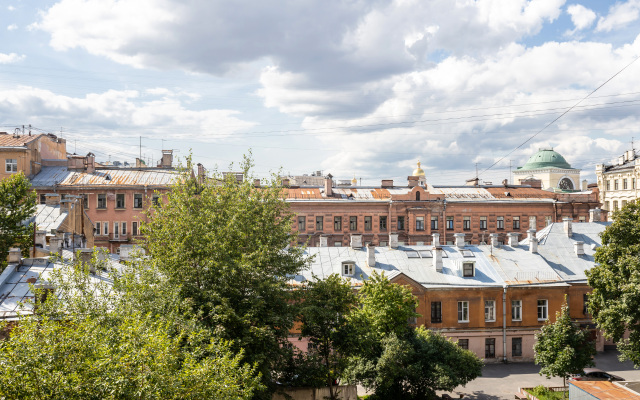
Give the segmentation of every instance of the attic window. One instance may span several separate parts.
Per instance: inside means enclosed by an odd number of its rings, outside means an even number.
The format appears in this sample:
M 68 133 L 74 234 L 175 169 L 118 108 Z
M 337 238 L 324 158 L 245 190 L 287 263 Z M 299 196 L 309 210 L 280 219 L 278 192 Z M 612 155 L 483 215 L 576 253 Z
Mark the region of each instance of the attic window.
M 110 181 L 111 179 L 110 175 L 108 173 L 105 177 L 106 182 L 107 181 Z
M 406 251 L 406 254 L 408 258 L 420 258 L 420 257 L 417 251 Z
M 432 252 L 428 250 L 423 250 L 418 252 L 422 258 L 432 258 Z
M 466 258 L 469 257 L 475 257 L 473 252 L 469 250 L 463 250 L 465 249 L 461 250 L 460 251 L 461 255 Z
M 471 262 L 464 262 L 463 265 L 463 277 L 474 277 L 475 275 L 475 263 Z
M 353 262 L 343 262 L 342 265 L 342 274 L 345 276 L 353 276 L 355 273 L 355 263 Z

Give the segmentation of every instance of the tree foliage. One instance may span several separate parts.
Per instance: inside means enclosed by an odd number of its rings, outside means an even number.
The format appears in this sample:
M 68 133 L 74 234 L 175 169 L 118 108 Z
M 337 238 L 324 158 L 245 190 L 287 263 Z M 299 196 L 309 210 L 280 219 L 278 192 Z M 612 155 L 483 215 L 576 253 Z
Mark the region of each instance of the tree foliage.
M 256 364 L 266 386 L 274 382 L 272 373 L 283 358 L 282 348 L 296 315 L 291 293 L 287 285 L 288 280 L 308 265 L 299 247 L 284 248 L 296 240 L 291 234 L 292 215 L 283 199 L 282 187 L 276 179 L 267 186 L 254 188 L 250 170 L 252 161 L 246 157 L 240 168 L 246 178 L 239 183 L 231 173 L 225 177 L 216 172 L 202 184 L 187 171 L 158 206 L 149 212 L 149 222 L 143 226 L 145 245 L 158 268 L 167 276 L 169 284 L 179 287 L 179 296 L 189 302 L 193 314 L 216 336 L 231 341 L 236 352 L 243 349 L 245 363 Z
M 199 329 L 194 321 L 182 317 L 180 302 L 161 276 L 149 266 L 104 274 L 103 279 L 92 278 L 86 265 L 77 262 L 51 274 L 49 282 L 55 289 L 55 295 L 46 295 L 46 300 L 32 305 L 37 307 L 36 314 L 24 313 L 9 333 L 9 338 L 0 343 L 0 397 L 10 399 L 197 399 L 205 398 L 249 399 L 260 384 L 251 367 L 243 364 L 241 354 L 234 354 L 227 343 L 218 340 L 205 330 Z M 42 299 L 45 292 L 41 289 L 35 289 L 37 299 Z M 114 285 L 105 283 L 109 277 Z
M 33 224 L 25 225 L 23 222 L 33 216 L 36 208 L 36 196 L 35 191 L 31 190 L 31 186 L 29 180 L 20 172 L 0 181 L 0 270 L 5 269 L 9 248 L 14 247 L 20 247 L 24 256 L 28 256 L 29 247 L 33 245 Z
M 605 229 L 602 235 L 602 246 L 596 250 L 595 256 L 596 266 L 587 272 L 588 282 L 593 289 L 589 297 L 589 311 L 600 329 L 604 331 L 605 335 L 617 342 L 622 358 L 632 361 L 636 368 L 640 367 L 640 205 L 637 201 L 629 203 L 613 215 L 613 223 Z M 629 332 L 628 340 L 623 337 L 628 328 Z
M 594 366 L 593 358 L 596 354 L 595 345 L 591 340 L 587 331 L 581 329 L 572 323 L 566 302 L 561 311 L 556 313 L 556 321 L 552 323 L 548 321 L 536 335 L 536 341 L 534 348 L 535 363 L 541 366 L 540 375 L 561 377 L 565 379 L 570 375 L 582 372 L 585 367 Z

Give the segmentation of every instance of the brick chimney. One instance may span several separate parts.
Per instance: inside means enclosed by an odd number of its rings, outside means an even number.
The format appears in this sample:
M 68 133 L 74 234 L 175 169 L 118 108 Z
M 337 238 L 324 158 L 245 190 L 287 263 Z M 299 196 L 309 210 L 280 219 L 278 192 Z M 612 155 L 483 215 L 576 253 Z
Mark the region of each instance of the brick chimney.
M 442 272 L 443 268 L 443 253 L 442 255 L 443 249 L 439 246 L 435 246 L 433 249 L 433 260 L 435 268 L 437 272 Z
M 362 235 L 358 235 L 352 234 L 350 238 L 350 247 L 355 248 L 353 249 L 358 249 L 362 248 Z
M 323 235 L 319 237 L 319 246 L 322 247 L 328 247 L 328 237 Z
M 574 249 L 577 256 L 580 256 L 585 254 L 584 249 L 584 242 L 582 241 L 576 241 L 574 244 Z
M 390 233 L 389 236 L 389 247 L 394 249 L 398 247 L 398 234 L 396 233 Z
M 159 163 L 159 167 L 168 168 L 172 167 L 173 155 L 172 156 L 173 150 L 162 150 L 162 157 Z
M 440 246 L 440 234 L 438 233 L 434 233 L 432 234 L 433 240 L 432 245 L 435 246 Z
M 529 239 L 529 249 L 531 253 L 537 253 L 538 251 L 538 240 L 535 236 Z
M 463 233 L 454 233 L 455 243 L 456 247 L 461 248 L 463 248 L 465 245 L 465 240 L 464 242 L 465 236 L 465 234 Z
M 564 217 L 566 218 L 563 218 L 563 225 L 565 234 L 569 237 L 572 237 L 572 218 L 568 217 Z
M 508 245 L 511 247 L 516 247 L 518 246 L 519 238 L 519 233 L 515 232 L 511 232 L 507 234 L 508 240 Z
M 10 248 L 8 254 L 8 263 L 21 263 L 21 252 L 20 248 Z
M 199 185 L 203 185 L 205 181 L 206 170 L 205 170 L 204 166 L 200 163 L 198 163 L 197 166 L 197 181 Z
M 499 240 L 499 234 L 495 233 L 492 233 L 490 234 L 491 246 L 496 247 L 496 248 L 500 246 L 499 243 L 498 238 Z
M 51 193 L 47 193 L 49 194 L 45 194 L 45 204 L 51 206 L 55 206 L 60 204 L 60 196 L 59 194 Z
M 601 211 L 603 211 L 599 208 L 594 208 L 596 209 L 590 209 L 589 212 L 589 222 L 601 222 Z
M 330 174 L 324 178 L 324 188 L 325 196 L 327 197 L 331 197 L 333 193 L 332 194 L 333 183 L 331 175 Z
M 393 187 L 393 180 L 389 179 L 383 179 L 381 182 L 381 187 L 384 188 L 389 188 Z
M 91 174 L 95 172 L 95 157 L 94 153 L 89 152 L 85 158 L 85 167 L 86 173 Z
M 375 251 L 375 247 L 372 245 L 368 244 L 366 248 L 367 254 L 367 265 L 371 268 L 375 267 L 376 265 Z

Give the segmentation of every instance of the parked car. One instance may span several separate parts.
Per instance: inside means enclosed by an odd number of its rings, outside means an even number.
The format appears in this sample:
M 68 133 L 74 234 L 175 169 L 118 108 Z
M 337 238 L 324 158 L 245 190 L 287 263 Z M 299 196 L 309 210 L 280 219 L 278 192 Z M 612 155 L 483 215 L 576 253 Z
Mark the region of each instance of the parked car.
M 581 374 L 577 374 L 570 377 L 569 376 L 569 380 L 580 381 L 625 381 L 622 377 L 615 375 L 609 373 L 599 369 L 595 368 L 585 368 Z

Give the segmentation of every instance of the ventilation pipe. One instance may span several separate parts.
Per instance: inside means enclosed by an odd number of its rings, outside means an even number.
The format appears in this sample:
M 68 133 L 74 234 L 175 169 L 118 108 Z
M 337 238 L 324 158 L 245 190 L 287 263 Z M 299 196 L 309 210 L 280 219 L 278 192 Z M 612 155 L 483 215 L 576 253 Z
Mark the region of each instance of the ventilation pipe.
M 20 263 L 21 261 L 21 252 L 20 248 L 10 248 L 8 254 L 8 263 Z
M 569 237 L 572 237 L 572 218 L 568 217 L 564 217 L 566 218 L 563 218 L 564 230 L 565 234 Z
M 529 242 L 529 249 L 531 253 L 537 253 L 538 251 L 538 240 L 535 236 L 531 238 Z
M 437 272 L 442 272 L 443 268 L 443 253 L 442 255 L 443 249 L 439 246 L 435 246 L 433 249 L 433 257 L 435 268 Z
M 327 197 L 331 197 L 333 193 L 332 192 L 333 182 L 331 177 L 330 176 L 326 176 L 324 179 L 324 190 L 325 194 Z
M 362 235 L 351 235 L 350 242 L 350 247 L 355 248 L 353 249 L 358 249 L 362 248 Z
M 396 233 L 390 233 L 389 236 L 389 247 L 394 249 L 398 247 L 398 234 Z
M 577 241 L 574 243 L 574 247 L 576 255 L 579 256 L 584 255 L 584 242 L 582 241 Z
M 320 236 L 319 241 L 319 246 L 322 247 L 328 247 L 328 237 L 326 236 Z
M 433 233 L 432 236 L 433 240 L 432 244 L 434 245 L 432 246 L 440 246 L 440 234 L 438 233 Z
M 465 234 L 463 233 L 454 233 L 454 235 L 456 247 L 461 248 L 462 248 L 465 246 L 464 237 L 465 239 Z
M 603 211 L 599 208 L 594 208 L 596 209 L 590 209 L 589 212 L 589 221 L 592 222 L 600 222 L 601 220 L 601 211 Z
M 495 233 L 492 233 L 490 234 L 491 246 L 498 248 L 500 246 L 499 243 L 498 238 L 499 240 L 499 234 Z
M 367 253 L 367 264 L 370 268 L 374 268 L 376 265 L 375 250 L 375 246 L 371 245 L 367 245 L 366 249 Z
M 511 247 L 517 247 L 518 245 L 519 233 L 515 232 L 511 232 L 507 234 L 508 238 L 508 245 Z

